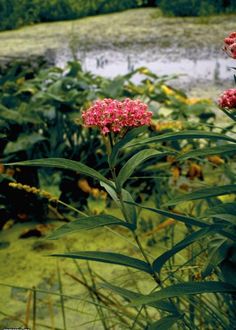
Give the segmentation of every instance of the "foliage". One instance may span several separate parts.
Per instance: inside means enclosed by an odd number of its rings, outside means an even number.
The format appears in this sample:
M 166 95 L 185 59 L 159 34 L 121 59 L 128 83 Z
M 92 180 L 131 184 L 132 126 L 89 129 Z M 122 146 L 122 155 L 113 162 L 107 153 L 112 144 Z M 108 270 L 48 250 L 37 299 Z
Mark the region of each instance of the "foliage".
M 13 29 L 27 24 L 31 24 L 37 22 L 47 22 L 74 19 L 92 15 L 114 12 L 137 7 L 142 5 L 142 1 L 132 0 L 111 0 L 107 1 L 101 0 L 90 0 L 86 1 L 82 0 L 52 0 L 48 1 L 32 0 L 1 0 L 0 5 L 0 30 Z
M 76 19 L 93 15 L 110 13 L 124 10 L 132 8 L 156 6 L 161 8 L 161 9 L 165 15 L 184 16 L 204 16 L 219 13 L 230 13 L 235 12 L 236 8 L 235 0 L 223 1 L 225 0 L 193 0 L 189 1 L 185 0 L 172 0 L 174 1 L 158 0 L 105 0 L 52 0 L 48 1 L 32 0 L 0 0 L 0 31 L 9 30 L 23 26 L 41 22 L 50 22 Z
M 159 77 L 145 68 L 140 68 L 124 76 L 120 76 L 112 80 L 96 76 L 83 71 L 79 63 L 72 61 L 64 71 L 58 68 L 47 68 L 42 60 L 35 60 L 32 65 L 20 62 L 12 63 L 1 69 L 0 82 L 0 99 L 1 103 L 0 120 L 0 132 L 5 135 L 1 144 L 1 157 L 5 162 L 46 157 L 62 157 L 81 161 L 88 165 L 92 163 L 103 174 L 107 173 L 106 167 L 105 148 L 101 138 L 96 130 L 84 129 L 75 122 L 79 112 L 88 106 L 94 99 L 107 97 L 118 98 L 139 96 L 146 99 L 155 113 L 155 117 L 163 120 L 157 122 L 155 118 L 152 126 L 148 133 L 150 137 L 154 134 L 162 135 L 163 132 L 174 131 L 179 128 L 194 128 L 196 124 L 186 123 L 190 113 L 199 117 L 198 121 L 211 123 L 214 118 L 209 101 L 189 98 L 180 92 L 165 85 L 171 77 Z M 93 179 L 86 180 L 81 173 L 75 174 L 64 170 L 62 177 L 60 172 L 53 174 L 53 191 L 66 202 L 73 202 L 77 207 L 84 208 L 88 202 L 91 206 L 98 198 L 103 206 L 105 195 L 100 194 L 98 185 Z M 45 170 L 37 171 L 33 169 L 18 169 L 16 170 L 5 169 L 5 173 L 22 183 L 37 186 L 41 186 L 46 189 L 52 189 L 51 172 Z M 129 180 L 129 184 L 136 192 L 136 198 L 140 198 L 141 193 L 151 193 L 156 185 L 156 180 L 150 177 L 160 174 L 164 175 L 165 169 L 149 169 L 150 179 L 142 183 L 142 190 L 138 188 L 140 181 Z M 10 193 L 8 188 L 2 188 L 6 196 L 5 200 L 11 201 L 15 198 L 14 193 Z M 142 75 L 143 79 L 139 85 L 132 83 L 132 77 L 136 74 Z M 162 106 L 164 114 L 167 108 L 170 113 L 170 119 L 166 118 L 157 110 Z M 170 141 L 168 146 L 177 150 L 181 148 L 180 143 Z M 155 161 L 151 158 L 146 164 L 154 165 Z M 16 208 L 12 213 L 17 214 Z M 120 161 L 121 168 L 124 161 Z M 178 118 L 178 122 L 172 121 Z M 167 157 L 164 152 L 163 157 Z M 175 167 L 175 163 L 171 167 Z
M 15 63 L 1 71 L 0 97 L 2 106 L 0 113 L 3 146 L 1 151 L 4 162 L 14 162 L 3 167 L 2 177 L 8 190 L 7 198 L 2 194 L 2 203 L 7 200 L 9 208 L 9 196 L 14 196 L 15 191 L 37 197 L 39 190 L 29 186 L 37 185 L 42 189 L 51 189 L 48 194 L 41 193 L 42 203 L 66 207 L 70 213 L 64 213 L 69 222 L 59 227 L 50 235 L 49 239 L 59 239 L 82 230 L 101 230 L 106 226 L 136 246 L 137 253 L 113 251 L 109 248 L 105 251 L 68 251 L 52 254 L 56 257 L 100 262 L 129 268 L 132 275 L 132 283 L 127 285 L 117 282 L 111 283 L 100 277 L 92 281 L 92 290 L 85 280 L 85 285 L 97 300 L 91 299 L 91 303 L 98 307 L 99 320 L 104 329 L 113 328 L 114 315 L 119 329 L 164 329 L 177 326 L 182 329 L 197 329 L 203 324 L 205 329 L 227 329 L 235 327 L 235 196 L 235 176 L 232 164 L 235 153 L 234 121 L 218 127 L 214 126 L 215 117 L 210 100 L 188 98 L 185 94 L 169 85 L 170 77 L 160 77 L 146 68 L 140 68 L 124 76 L 117 77 L 113 80 L 99 77 L 83 71 L 79 63 L 72 61 L 64 71 L 57 68 L 34 68 Z M 111 133 L 102 137 L 96 129 L 84 128 L 78 120 L 81 110 L 88 108 L 93 100 L 107 97 L 122 99 L 128 97 L 141 99 L 148 104 L 153 113 L 153 121 L 150 128 L 141 127 L 130 130 L 123 136 Z M 97 195 L 106 194 L 105 207 L 101 210 L 89 208 L 89 200 L 95 197 L 95 205 L 101 203 L 92 189 L 97 189 Z M 141 74 L 143 79 L 138 85 L 132 81 L 133 74 Z M 150 285 L 141 292 L 137 289 L 139 281 L 144 281 Z M 86 198 L 80 200 L 81 191 L 86 192 Z M 142 228 L 144 222 L 148 224 L 144 234 Z M 112 210 L 118 210 L 117 215 L 111 215 Z M 151 213 L 151 226 L 147 215 Z M 33 172 L 30 182 L 29 169 Z M 165 230 L 165 234 L 161 235 L 160 230 Z M 83 281 L 85 276 L 80 272 Z
M 185 0 L 177 0 L 169 1 L 161 0 L 156 2 L 160 7 L 164 14 L 176 16 L 205 16 L 219 13 L 224 12 L 235 12 L 236 8 L 236 4 L 232 1 L 228 2 L 221 0 L 193 0 L 189 1 Z

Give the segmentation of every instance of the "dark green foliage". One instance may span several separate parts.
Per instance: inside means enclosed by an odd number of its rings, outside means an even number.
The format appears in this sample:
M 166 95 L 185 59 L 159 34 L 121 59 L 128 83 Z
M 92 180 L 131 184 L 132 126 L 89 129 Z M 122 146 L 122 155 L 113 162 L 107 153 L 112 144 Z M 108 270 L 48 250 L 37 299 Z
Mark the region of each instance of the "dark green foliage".
M 159 6 L 163 12 L 165 14 L 173 16 L 204 16 L 221 13 L 222 12 L 236 12 L 236 4 L 235 0 L 223 1 L 225 0 L 174 0 L 172 1 L 160 0 L 156 1 Z
M 130 0 L 54 0 L 47 1 L 35 0 L 0 0 L 0 30 L 13 29 L 21 26 L 38 22 L 47 22 L 74 19 L 92 15 L 114 12 L 137 7 L 142 5 L 144 1 Z

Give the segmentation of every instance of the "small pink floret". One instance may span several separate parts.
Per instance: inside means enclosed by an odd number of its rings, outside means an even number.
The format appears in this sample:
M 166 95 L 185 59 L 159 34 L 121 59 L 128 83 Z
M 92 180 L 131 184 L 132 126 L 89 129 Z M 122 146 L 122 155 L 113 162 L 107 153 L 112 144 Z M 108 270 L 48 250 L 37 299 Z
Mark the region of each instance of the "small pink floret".
M 236 89 L 228 89 L 230 90 L 226 90 L 220 97 L 218 101 L 218 103 L 221 108 L 225 108 L 232 109 L 236 108 Z
M 86 111 L 82 112 L 82 118 L 85 126 L 89 127 L 94 126 L 99 128 L 104 135 L 110 132 L 119 133 L 123 128 L 136 127 L 146 125 L 150 125 L 152 114 L 148 109 L 147 105 L 139 100 L 132 100 L 128 98 L 122 101 L 111 99 L 98 100 Z

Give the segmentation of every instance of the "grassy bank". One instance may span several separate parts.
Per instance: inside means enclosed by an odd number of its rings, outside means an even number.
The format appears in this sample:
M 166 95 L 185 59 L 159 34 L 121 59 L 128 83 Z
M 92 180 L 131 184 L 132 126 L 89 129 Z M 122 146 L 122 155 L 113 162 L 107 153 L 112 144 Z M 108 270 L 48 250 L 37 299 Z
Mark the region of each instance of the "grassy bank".
M 118 49 L 126 47 L 130 49 L 151 48 L 155 47 L 180 49 L 187 48 L 192 53 L 196 50 L 202 49 L 219 50 L 221 46 L 221 40 L 229 31 L 233 31 L 235 28 L 236 15 L 225 16 L 225 15 L 200 18 L 170 18 L 162 17 L 159 10 L 154 8 L 129 10 L 124 12 L 85 18 L 80 20 L 61 22 L 38 24 L 12 31 L 0 32 L 0 59 L 22 56 L 26 57 L 30 55 L 44 55 L 47 49 L 59 50 L 66 47 L 78 48 L 86 50 L 103 49 Z

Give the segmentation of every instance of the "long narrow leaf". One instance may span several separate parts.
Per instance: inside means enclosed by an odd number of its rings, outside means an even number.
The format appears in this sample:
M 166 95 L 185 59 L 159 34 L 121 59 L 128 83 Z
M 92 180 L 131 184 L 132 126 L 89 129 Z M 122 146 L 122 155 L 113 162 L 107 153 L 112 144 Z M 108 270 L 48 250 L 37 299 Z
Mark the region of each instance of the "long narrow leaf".
M 122 197 L 124 201 L 128 201 L 130 204 L 126 203 L 124 204 L 125 213 L 128 218 L 127 220 L 132 224 L 132 228 L 134 229 L 136 228 L 137 220 L 137 214 L 135 206 L 131 204 L 133 204 L 134 204 L 134 201 L 132 197 L 128 191 L 124 189 L 121 190 Z M 107 184 L 100 182 L 101 186 L 105 188 L 105 189 L 117 205 L 117 206 L 121 208 L 121 204 L 114 187 L 108 186 Z
M 181 297 L 187 295 L 193 295 L 207 293 L 236 293 L 236 287 L 226 283 L 222 282 L 212 281 L 206 282 L 190 282 L 178 284 L 173 285 L 156 292 L 150 294 L 145 296 L 146 297 L 139 298 L 135 300 L 131 303 L 131 306 L 150 304 L 156 302 L 166 299 L 176 297 Z
M 176 204 L 180 202 L 194 200 L 202 199 L 206 198 L 213 197 L 230 194 L 236 193 L 236 184 L 232 184 L 234 185 L 228 185 L 212 187 L 201 189 L 191 193 L 183 195 L 172 200 L 165 204 L 167 206 L 175 205 Z
M 108 283 L 104 283 L 100 286 L 106 289 L 109 289 L 118 294 L 129 301 L 130 301 L 144 297 L 146 296 L 143 294 L 131 291 L 115 285 Z M 173 304 L 168 301 L 164 301 L 159 301 L 150 305 L 150 306 L 172 313 L 178 314 L 178 312 Z
M 199 230 L 187 236 L 187 237 L 177 244 L 171 249 L 167 251 L 153 261 L 153 268 L 155 272 L 160 272 L 163 266 L 166 262 L 168 260 L 174 255 L 188 246 L 193 243 L 201 239 L 207 235 L 211 232 L 212 232 L 211 227 L 207 227 Z
M 177 157 L 177 160 L 185 160 L 189 158 L 195 158 L 200 156 L 204 156 L 215 155 L 224 154 L 234 152 L 236 152 L 236 144 L 229 144 L 227 145 L 223 145 L 218 147 L 206 148 L 195 150 L 191 151 Z
M 148 330 L 167 330 L 171 329 L 173 325 L 174 325 L 179 321 L 180 317 L 172 316 L 166 316 L 168 317 L 163 317 L 163 318 L 151 324 L 148 328 Z
M 70 170 L 92 177 L 109 185 L 112 185 L 112 182 L 107 179 L 97 171 L 82 163 L 77 161 L 61 158 L 47 158 L 43 159 L 40 159 L 25 161 L 8 164 L 7 165 L 28 166 L 34 166 L 49 167 Z
M 141 260 L 121 254 L 117 253 L 106 252 L 92 251 L 81 251 L 77 252 L 69 252 L 61 254 L 53 254 L 52 256 L 64 258 L 80 259 L 85 260 L 89 260 L 107 263 L 118 265 L 121 265 L 137 269 L 144 272 L 151 273 L 151 269 L 147 263 Z
M 111 154 L 109 158 L 110 165 L 113 167 L 116 165 L 117 161 L 118 154 L 120 149 L 121 149 L 128 143 L 146 130 L 146 126 L 142 126 L 133 129 L 126 134 L 123 139 L 122 139 L 116 144 L 114 146 L 112 150 Z
M 184 223 L 190 225 L 192 225 L 200 227 L 207 227 L 210 225 L 204 221 L 200 219 L 188 216 L 182 215 L 175 213 L 159 209 L 155 208 L 148 207 L 142 206 L 143 205 L 137 203 L 133 203 L 126 201 L 126 203 L 135 205 L 143 209 L 159 214 L 169 218 L 172 218 L 176 220 Z
M 229 247 L 228 240 L 226 239 L 221 239 L 217 244 L 211 251 L 209 255 L 208 259 L 203 268 L 202 273 L 203 278 L 211 274 L 214 268 L 218 266 L 226 257 Z
M 234 203 L 223 203 L 213 207 L 206 210 L 205 215 L 208 216 L 220 214 L 230 214 L 235 215 L 236 213 L 236 202 L 232 202 Z
M 151 143 L 155 143 L 167 141 L 172 141 L 188 139 L 193 139 L 200 138 L 212 140 L 224 140 L 232 142 L 236 142 L 236 139 L 231 138 L 231 137 L 218 133 L 208 132 L 199 131 L 195 130 L 191 130 L 187 131 L 184 131 L 167 133 L 153 137 L 144 139 L 138 141 L 133 143 L 131 142 L 125 145 L 125 147 L 131 147 L 144 144 Z
M 158 159 L 168 155 L 171 152 L 161 152 L 154 149 L 145 149 L 140 151 L 128 160 L 125 164 L 121 169 L 118 175 L 117 180 L 117 181 L 121 188 L 125 182 L 132 174 L 139 165 L 150 158 L 154 157 Z
M 109 215 L 96 215 L 94 216 L 82 217 L 79 219 L 67 224 L 61 226 L 55 230 L 52 234 L 47 237 L 50 239 L 57 239 L 61 237 L 70 233 L 73 233 L 82 230 L 89 230 L 105 226 L 116 225 L 123 226 L 129 228 L 131 227 L 128 223 L 121 220 L 113 216 Z

